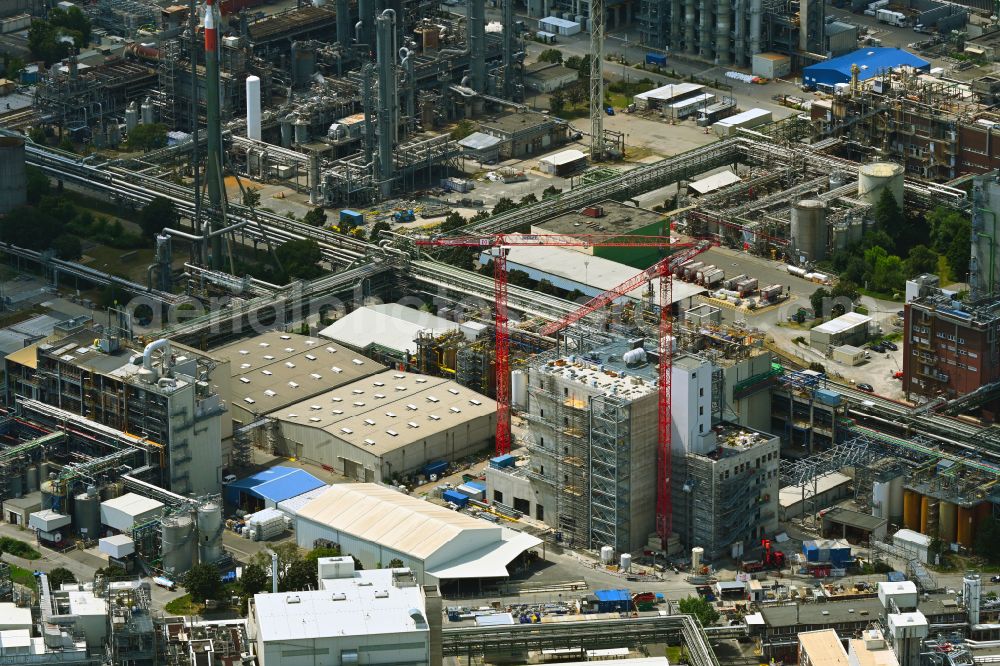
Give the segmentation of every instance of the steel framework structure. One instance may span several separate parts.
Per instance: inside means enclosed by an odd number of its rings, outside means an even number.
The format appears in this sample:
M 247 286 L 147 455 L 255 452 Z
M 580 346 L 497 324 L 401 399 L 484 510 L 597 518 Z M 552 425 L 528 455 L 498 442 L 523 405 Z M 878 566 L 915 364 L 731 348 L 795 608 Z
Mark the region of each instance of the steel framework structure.
M 604 0 L 590 0 L 591 38 L 590 69 L 590 96 L 591 148 L 591 160 L 600 162 L 604 157 L 605 147 L 603 121 L 603 80 L 605 8 Z

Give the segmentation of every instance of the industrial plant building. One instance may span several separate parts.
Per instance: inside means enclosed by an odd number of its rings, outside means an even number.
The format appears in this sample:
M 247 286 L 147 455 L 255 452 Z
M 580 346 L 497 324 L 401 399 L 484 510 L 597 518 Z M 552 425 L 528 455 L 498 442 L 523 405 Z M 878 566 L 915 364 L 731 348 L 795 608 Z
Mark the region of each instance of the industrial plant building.
M 849 84 L 855 77 L 859 81 L 865 81 L 905 66 L 917 72 L 926 72 L 930 67 L 930 63 L 901 49 L 873 47 L 862 49 L 803 68 L 803 80 L 806 85 L 830 91 L 838 84 Z
M 35 344 L 5 358 L 8 403 L 12 405 L 27 400 L 47 405 L 105 426 L 161 452 L 163 464 L 158 464 L 154 474 L 163 487 L 176 493 L 200 495 L 219 492 L 222 466 L 220 441 L 231 435 L 231 421 L 226 411 L 229 398 L 228 363 L 184 346 L 164 340 L 148 345 L 144 350 L 131 349 L 116 335 L 92 330 L 83 330 L 52 342 Z M 64 417 L 52 415 L 55 424 Z
M 448 581 L 478 581 L 482 579 L 506 578 L 509 574 L 508 566 L 528 550 L 542 544 L 536 537 L 460 513 L 382 485 L 364 483 L 335 485 L 300 509 L 295 519 L 296 538 L 300 547 L 311 548 L 317 543 L 337 543 L 343 552 L 350 553 L 359 559 L 366 569 L 377 568 L 397 559 L 410 569 L 419 584 L 432 584 Z
M 385 371 L 277 410 L 267 415 L 276 422 L 275 452 L 316 463 L 358 481 L 385 482 L 416 473 L 432 460 L 457 460 L 493 446 L 496 424 L 496 405 L 494 401 L 445 378 L 395 371 Z

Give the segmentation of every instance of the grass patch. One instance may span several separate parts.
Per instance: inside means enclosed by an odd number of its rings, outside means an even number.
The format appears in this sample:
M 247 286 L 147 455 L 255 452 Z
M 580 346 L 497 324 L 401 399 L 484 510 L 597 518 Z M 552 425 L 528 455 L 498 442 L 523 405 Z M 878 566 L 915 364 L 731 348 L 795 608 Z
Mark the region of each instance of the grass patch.
M 11 538 L 12 537 L 0 537 L 0 552 L 4 553 L 8 553 L 14 556 L 29 560 L 36 560 L 41 558 L 41 554 L 36 549 L 26 542 Z
M 144 282 L 148 265 L 153 262 L 155 254 L 154 250 L 150 248 L 144 248 L 132 250 L 115 248 L 104 245 L 98 245 L 85 250 L 83 255 L 92 259 L 87 265 L 96 268 L 102 269 L 121 274 L 131 279 Z M 122 255 L 129 255 L 126 259 L 122 260 Z
M 665 651 L 665 656 L 669 663 L 677 664 L 682 662 L 682 658 L 684 654 L 684 650 L 682 646 L 666 646 Z
M 26 586 L 37 592 L 38 588 L 37 580 L 33 574 L 33 572 L 15 565 L 10 565 L 9 564 L 12 582 Z
M 166 612 L 173 615 L 198 615 L 203 614 L 205 608 L 204 604 L 197 603 L 192 599 L 190 594 L 186 594 L 169 602 L 165 606 Z

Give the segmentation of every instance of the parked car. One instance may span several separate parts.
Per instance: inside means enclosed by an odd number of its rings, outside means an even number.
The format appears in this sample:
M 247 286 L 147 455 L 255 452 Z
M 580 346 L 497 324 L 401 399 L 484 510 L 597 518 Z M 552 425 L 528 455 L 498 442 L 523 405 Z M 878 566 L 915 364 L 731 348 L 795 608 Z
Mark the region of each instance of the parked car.
M 869 384 L 865 383 L 861 383 L 856 386 L 859 390 L 870 393 L 874 393 L 874 388 Z
M 898 351 L 898 346 L 894 343 L 890 341 L 886 341 L 882 344 L 890 350 L 894 351 Z
M 1000 583 L 1000 575 L 993 575 L 991 578 L 991 582 L 994 583 Z

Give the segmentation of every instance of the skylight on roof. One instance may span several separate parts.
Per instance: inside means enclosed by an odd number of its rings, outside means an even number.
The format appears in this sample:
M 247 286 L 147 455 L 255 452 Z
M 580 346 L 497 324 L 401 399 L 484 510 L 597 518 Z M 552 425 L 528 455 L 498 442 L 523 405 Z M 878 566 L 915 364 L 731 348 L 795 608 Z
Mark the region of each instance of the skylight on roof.
M 249 378 L 245 377 L 240 377 L 240 382 L 245 384 L 249 384 L 251 380 Z

